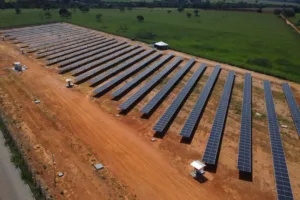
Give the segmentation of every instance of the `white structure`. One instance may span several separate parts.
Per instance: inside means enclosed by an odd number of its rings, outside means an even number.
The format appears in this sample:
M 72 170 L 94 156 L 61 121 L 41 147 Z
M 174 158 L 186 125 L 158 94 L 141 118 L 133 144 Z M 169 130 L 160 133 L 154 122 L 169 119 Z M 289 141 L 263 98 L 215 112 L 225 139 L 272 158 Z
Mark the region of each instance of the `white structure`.
M 154 47 L 160 50 L 167 50 L 168 48 L 168 44 L 162 41 L 154 43 Z
M 190 173 L 192 177 L 193 176 L 195 178 L 197 178 L 199 174 L 200 175 L 201 175 L 205 173 L 204 170 L 203 170 L 206 165 L 200 161 L 198 160 L 193 161 L 190 165 L 194 168 L 194 171 Z

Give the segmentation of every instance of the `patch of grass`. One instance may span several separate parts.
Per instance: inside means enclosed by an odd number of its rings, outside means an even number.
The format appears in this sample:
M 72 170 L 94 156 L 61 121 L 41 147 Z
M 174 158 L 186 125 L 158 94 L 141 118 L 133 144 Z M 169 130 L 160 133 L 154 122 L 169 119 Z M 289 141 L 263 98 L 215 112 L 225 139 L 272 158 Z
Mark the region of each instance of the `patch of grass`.
M 299 53 L 300 39 L 299 34 L 295 32 L 292 28 L 286 25 L 283 20 L 273 15 L 253 13 L 222 11 L 208 11 L 200 10 L 200 17 L 195 17 L 187 18 L 185 13 L 180 13 L 174 9 L 167 9 L 173 11 L 170 15 L 167 11 L 162 9 L 155 9 L 137 8 L 130 11 L 119 12 L 119 9 L 92 9 L 87 13 L 76 12 L 72 14 L 72 19 L 63 19 L 63 21 L 122 36 L 129 38 L 133 38 L 148 43 L 161 40 L 167 42 L 172 49 L 187 53 L 193 55 L 218 61 L 248 69 L 262 73 L 268 74 L 300 83 L 300 58 Z M 33 24 L 39 24 L 48 22 L 61 20 L 58 14 L 58 10 L 51 10 L 52 20 L 41 17 L 42 9 L 23 9 L 21 15 L 16 15 L 14 10 L 0 10 L 0 28 Z M 94 18 L 97 13 L 103 14 L 101 24 Z M 136 17 L 141 14 L 145 19 L 142 23 L 138 22 Z M 193 9 L 186 9 L 186 12 L 193 12 Z M 299 18 L 298 14 L 295 18 Z

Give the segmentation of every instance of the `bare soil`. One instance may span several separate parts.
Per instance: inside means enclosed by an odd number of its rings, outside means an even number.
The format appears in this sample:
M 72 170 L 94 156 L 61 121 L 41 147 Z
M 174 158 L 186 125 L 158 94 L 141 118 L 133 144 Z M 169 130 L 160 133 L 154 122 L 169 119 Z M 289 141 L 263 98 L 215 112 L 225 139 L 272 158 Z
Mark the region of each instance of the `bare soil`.
M 149 119 L 140 118 L 141 114 L 139 110 L 155 95 L 166 81 L 180 69 L 175 70 L 131 111 L 126 115 L 118 115 L 117 107 L 142 86 L 144 82 L 119 101 L 111 101 L 111 91 L 100 98 L 90 99 L 91 88 L 84 84 L 78 85 L 71 89 L 65 88 L 65 79 L 71 75 L 58 75 L 54 67 L 45 67 L 44 61 L 34 59 L 33 55 L 20 55 L 18 47 L 7 42 L 0 41 L 0 98 L 1 108 L 10 119 L 10 123 L 21 143 L 33 166 L 45 182 L 51 194 L 57 199 L 156 199 L 181 199 L 276 199 L 273 165 L 270 144 L 262 83 L 263 79 L 272 80 L 272 86 L 279 122 L 288 126 L 288 128 L 281 128 L 281 132 L 293 191 L 295 199 L 300 199 L 300 143 L 286 102 L 280 84 L 284 81 L 273 77 L 252 72 L 253 78 L 253 182 L 240 180 L 237 168 L 237 160 L 243 84 L 243 74 L 248 71 L 227 65 L 222 64 L 223 69 L 201 119 L 191 144 L 183 143 L 178 135 L 201 90 L 210 74 L 216 62 L 197 58 L 198 63 L 193 67 L 192 72 L 202 61 L 209 66 L 167 133 L 162 139 L 151 142 L 154 133 L 152 128 L 161 115 L 176 96 L 192 74 L 190 71 Z M 229 110 L 216 172 L 206 172 L 204 182 L 197 182 L 188 175 L 191 170 L 189 163 L 195 159 L 201 159 L 203 154 L 226 78 L 229 69 L 237 72 L 236 78 Z M 11 70 L 11 64 L 15 61 L 19 61 L 30 68 L 21 74 Z M 57 171 L 64 171 L 66 175 L 62 178 L 56 178 L 56 187 L 53 180 L 52 153 L 54 155 Z M 300 103 L 300 86 L 295 83 L 290 83 L 299 105 Z M 98 162 L 105 164 L 105 170 L 96 172 L 92 165 Z M 34 98 L 41 99 L 41 104 L 33 104 Z M 187 54 L 175 53 L 190 59 Z M 262 113 L 261 117 L 256 117 L 255 112 Z M 154 76 L 157 72 L 146 80 Z

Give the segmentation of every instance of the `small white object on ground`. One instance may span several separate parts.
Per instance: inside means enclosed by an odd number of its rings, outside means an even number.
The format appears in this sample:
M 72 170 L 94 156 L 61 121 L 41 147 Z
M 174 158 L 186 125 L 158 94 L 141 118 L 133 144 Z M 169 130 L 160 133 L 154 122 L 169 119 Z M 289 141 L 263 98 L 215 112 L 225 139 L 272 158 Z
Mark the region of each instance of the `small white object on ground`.
M 152 143 L 153 142 L 157 140 L 154 138 L 151 139 Z
M 37 99 L 35 99 L 34 102 L 35 104 L 39 104 L 41 101 Z
M 257 112 L 256 113 L 255 115 L 259 117 L 263 115 Z
M 120 115 L 118 114 L 116 114 L 116 117 L 120 117 Z
M 281 125 L 282 128 L 288 128 L 288 126 L 286 125 Z
M 96 164 L 94 166 L 96 170 L 99 170 L 104 168 L 104 166 L 100 163 Z
M 59 172 L 58 175 L 58 177 L 60 177 L 64 176 L 64 173 L 63 172 Z

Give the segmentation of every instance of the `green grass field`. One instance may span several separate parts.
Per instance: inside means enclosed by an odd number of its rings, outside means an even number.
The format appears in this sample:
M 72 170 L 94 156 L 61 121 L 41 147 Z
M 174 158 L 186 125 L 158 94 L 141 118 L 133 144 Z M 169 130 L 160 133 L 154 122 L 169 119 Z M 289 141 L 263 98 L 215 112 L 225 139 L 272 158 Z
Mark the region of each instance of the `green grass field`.
M 270 14 L 249 13 L 222 11 L 200 11 L 200 17 L 187 18 L 185 12 L 189 12 L 193 13 L 193 10 L 186 10 L 182 13 L 177 12 L 174 8 L 168 15 L 167 9 L 135 9 L 131 11 L 120 12 L 119 10 L 110 10 L 92 9 L 89 13 L 83 14 L 78 10 L 74 13 L 71 19 L 65 21 L 79 25 L 83 25 L 94 29 L 119 35 L 130 38 L 134 38 L 148 43 L 162 40 L 168 43 L 173 49 L 194 55 L 234 65 L 248 69 L 264 73 L 291 80 L 296 82 L 300 82 L 300 35 L 284 23 L 282 19 Z M 0 27 L 7 27 L 49 22 L 43 16 L 43 11 L 30 9 L 32 10 L 23 10 L 22 14 L 16 15 L 13 10 L 8 10 L 0 11 Z M 144 22 L 139 22 L 135 19 L 137 15 L 142 15 L 146 18 Z M 53 13 L 52 20 L 60 20 L 57 9 Z M 103 14 L 102 21 L 98 23 L 95 16 L 99 13 Z

